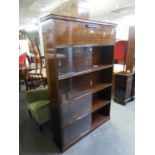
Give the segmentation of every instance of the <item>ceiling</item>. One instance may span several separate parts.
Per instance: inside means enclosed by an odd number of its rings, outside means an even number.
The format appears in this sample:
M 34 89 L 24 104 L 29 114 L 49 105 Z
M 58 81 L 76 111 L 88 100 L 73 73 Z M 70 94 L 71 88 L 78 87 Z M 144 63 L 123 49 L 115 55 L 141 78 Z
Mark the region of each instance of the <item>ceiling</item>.
M 98 20 L 103 21 L 111 21 L 116 22 L 126 16 L 134 15 L 135 11 L 135 5 L 134 7 L 135 0 L 90 0 L 90 19 Z M 38 18 L 41 16 L 43 16 L 49 13 L 59 5 L 68 0 L 19 0 L 19 24 L 20 26 L 24 25 L 28 23 L 37 23 Z
M 19 25 L 21 25 L 25 24 L 29 22 L 35 23 L 38 17 L 47 13 L 58 6 L 59 5 L 64 1 L 62 0 L 19 0 Z
M 114 21 L 126 16 L 133 15 L 134 15 L 135 11 L 135 1 L 133 0 L 93 0 L 91 1 L 90 10 L 90 15 L 91 19 L 101 20 L 108 21 Z

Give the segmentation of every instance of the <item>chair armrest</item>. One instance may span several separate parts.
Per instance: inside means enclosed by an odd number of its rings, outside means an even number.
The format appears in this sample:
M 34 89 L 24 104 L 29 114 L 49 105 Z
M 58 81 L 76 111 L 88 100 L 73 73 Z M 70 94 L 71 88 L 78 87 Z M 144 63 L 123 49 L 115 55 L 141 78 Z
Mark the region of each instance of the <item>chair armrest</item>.
M 48 100 L 49 96 L 48 95 L 48 88 L 42 88 L 40 89 L 30 90 L 26 92 L 27 97 L 27 101 L 32 103 L 33 102 L 43 100 Z
M 45 100 L 45 102 L 39 105 L 38 108 L 41 108 L 49 104 L 51 102 L 49 100 Z

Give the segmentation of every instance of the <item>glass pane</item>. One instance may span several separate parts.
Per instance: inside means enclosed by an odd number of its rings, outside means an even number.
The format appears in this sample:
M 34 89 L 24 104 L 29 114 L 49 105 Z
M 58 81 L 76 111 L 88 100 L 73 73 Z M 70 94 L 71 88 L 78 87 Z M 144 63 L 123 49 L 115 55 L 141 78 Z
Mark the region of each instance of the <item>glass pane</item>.
M 72 75 L 75 73 L 77 73 L 100 67 L 104 67 L 104 65 L 107 65 L 112 63 L 113 55 L 113 48 L 109 47 L 102 47 L 104 46 L 96 47 L 98 46 L 94 47 L 88 46 L 90 47 L 71 47 L 57 48 L 57 56 L 58 74 L 60 76 L 67 76 Z M 108 55 L 107 52 L 107 48 L 108 50 Z
M 92 68 L 92 48 L 86 47 L 76 47 L 72 48 L 58 48 L 57 51 L 58 68 L 59 77 L 60 76 L 66 74 L 74 74 L 72 73 L 83 71 Z
M 68 78 L 61 80 L 59 80 L 59 84 L 58 82 L 60 92 L 59 92 L 62 103 L 70 102 L 73 99 L 77 97 L 82 96 L 89 93 L 90 95 L 92 92 L 96 92 L 105 88 L 111 86 L 111 82 L 112 78 L 111 79 L 112 73 L 112 68 L 108 68 L 108 69 L 103 70 L 91 73 L 78 76 Z
M 64 144 L 66 144 L 72 141 L 73 140 L 74 140 L 80 136 L 82 136 L 82 134 L 90 130 L 91 128 L 91 114 L 88 114 L 88 115 L 83 118 L 82 118 L 79 120 L 70 125 L 65 128 L 64 127 L 63 134 Z

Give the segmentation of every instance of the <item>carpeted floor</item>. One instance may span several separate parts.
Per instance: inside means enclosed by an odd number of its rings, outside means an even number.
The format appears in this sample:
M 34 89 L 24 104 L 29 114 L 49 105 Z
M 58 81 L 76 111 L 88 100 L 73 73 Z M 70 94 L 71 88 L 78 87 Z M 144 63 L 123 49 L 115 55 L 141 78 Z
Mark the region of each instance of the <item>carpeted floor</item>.
M 135 118 L 134 112 L 135 114 L 135 102 L 130 102 L 125 106 L 120 105 L 112 101 L 111 110 L 111 120 L 104 124 L 72 147 L 62 154 L 65 155 L 134 155 L 134 145 L 135 147 L 134 140 L 134 136 L 135 138 L 134 131 L 135 126 L 134 122 Z M 19 124 L 20 134 L 19 133 L 20 139 L 19 138 L 20 144 L 20 155 L 57 155 L 61 154 L 52 140 L 52 134 L 51 127 L 45 128 L 43 133 L 40 133 L 36 122 L 30 118 L 26 109 L 25 102 L 25 91 L 20 92 L 19 111 L 19 120 L 20 120 Z

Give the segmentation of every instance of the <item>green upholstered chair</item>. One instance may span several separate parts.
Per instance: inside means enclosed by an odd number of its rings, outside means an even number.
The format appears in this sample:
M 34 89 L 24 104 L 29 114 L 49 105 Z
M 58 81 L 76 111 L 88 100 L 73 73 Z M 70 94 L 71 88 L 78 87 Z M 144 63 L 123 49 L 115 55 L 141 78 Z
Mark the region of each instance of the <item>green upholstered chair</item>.
M 26 92 L 27 98 L 27 100 L 26 105 L 27 103 L 27 108 L 32 119 L 33 117 L 39 125 L 40 127 L 40 131 L 42 131 L 42 125 L 49 121 L 51 118 L 51 108 L 49 100 L 48 91 L 48 89 L 46 88 L 40 88 L 42 89 L 38 89 L 30 90 Z

